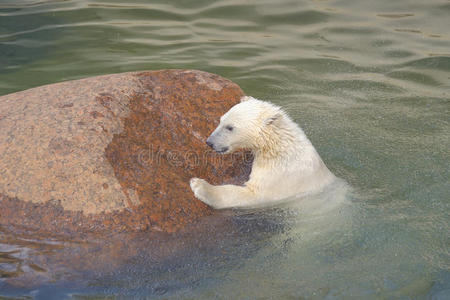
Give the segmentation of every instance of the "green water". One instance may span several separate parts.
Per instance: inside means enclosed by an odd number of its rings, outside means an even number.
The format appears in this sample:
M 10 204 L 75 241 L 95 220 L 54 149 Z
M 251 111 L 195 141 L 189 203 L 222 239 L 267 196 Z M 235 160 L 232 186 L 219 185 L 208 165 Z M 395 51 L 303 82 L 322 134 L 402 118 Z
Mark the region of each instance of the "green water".
M 347 0 L 213 1 L 194 0 L 168 1 L 56 1 L 0 0 L 0 95 L 50 83 L 109 73 L 168 68 L 192 68 L 220 74 L 239 84 L 247 94 L 282 105 L 304 129 L 330 169 L 351 187 L 338 187 L 302 202 L 260 211 L 223 213 L 236 227 L 226 235 L 210 233 L 217 246 L 213 248 L 192 243 L 186 254 L 160 264 L 152 260 L 152 253 L 145 252 L 126 260 L 118 270 L 85 273 L 71 277 L 63 272 L 46 283 L 30 288 L 7 285 L 5 274 L 0 281 L 0 294 L 9 297 L 30 296 L 38 299 L 89 298 L 109 296 L 128 298 L 313 299 L 450 299 L 450 228 L 449 224 L 450 174 L 450 2 L 442 0 L 351 1 Z M 34 253 L 20 243 L 21 237 L 0 231 L 0 270 L 6 271 L 26 265 L 27 256 Z

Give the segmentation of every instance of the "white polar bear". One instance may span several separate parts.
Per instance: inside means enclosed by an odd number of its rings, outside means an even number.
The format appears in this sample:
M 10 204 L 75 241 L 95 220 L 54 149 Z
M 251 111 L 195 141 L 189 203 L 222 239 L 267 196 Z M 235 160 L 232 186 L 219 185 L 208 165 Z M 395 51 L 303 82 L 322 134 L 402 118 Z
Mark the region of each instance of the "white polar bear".
M 318 191 L 333 181 L 335 177 L 327 168 L 301 128 L 279 107 L 271 103 L 262 101 L 247 96 L 242 98 L 241 102 L 233 107 L 221 117 L 219 125 L 207 140 L 206 143 L 216 151 L 220 153 L 229 153 L 242 148 L 249 149 L 253 152 L 254 158 L 252 169 L 249 179 L 244 186 L 230 185 L 224 185 L 214 186 L 202 179 L 192 178 L 189 185 L 197 198 L 216 209 L 253 207 L 270 204 L 298 195 L 305 194 Z

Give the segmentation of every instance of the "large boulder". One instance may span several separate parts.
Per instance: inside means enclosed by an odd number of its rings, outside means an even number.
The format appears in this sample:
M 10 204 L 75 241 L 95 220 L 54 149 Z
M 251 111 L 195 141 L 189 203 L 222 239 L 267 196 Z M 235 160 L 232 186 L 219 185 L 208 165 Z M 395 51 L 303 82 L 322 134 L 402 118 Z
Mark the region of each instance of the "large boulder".
M 191 70 L 164 70 L 158 71 L 126 73 L 102 76 L 48 85 L 0 97 L 0 225 L 16 225 L 47 232 L 123 231 L 150 230 L 172 232 L 213 211 L 195 198 L 189 188 L 189 178 L 202 177 L 216 184 L 231 182 L 237 184 L 245 182 L 250 171 L 250 158 L 244 153 L 220 156 L 208 150 L 205 140 L 218 123 L 219 118 L 244 95 L 242 90 L 235 84 L 217 75 Z

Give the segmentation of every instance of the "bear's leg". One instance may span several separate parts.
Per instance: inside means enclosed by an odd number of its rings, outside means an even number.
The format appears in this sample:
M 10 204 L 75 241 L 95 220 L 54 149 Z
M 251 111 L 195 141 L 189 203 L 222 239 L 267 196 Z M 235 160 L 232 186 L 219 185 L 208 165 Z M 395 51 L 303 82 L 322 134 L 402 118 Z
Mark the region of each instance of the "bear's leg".
M 208 205 L 214 208 L 219 209 L 226 208 L 243 206 L 247 206 L 256 199 L 254 193 L 244 186 L 229 185 L 225 185 L 215 186 L 210 184 L 203 179 L 195 178 L 190 179 L 190 186 L 196 197 Z

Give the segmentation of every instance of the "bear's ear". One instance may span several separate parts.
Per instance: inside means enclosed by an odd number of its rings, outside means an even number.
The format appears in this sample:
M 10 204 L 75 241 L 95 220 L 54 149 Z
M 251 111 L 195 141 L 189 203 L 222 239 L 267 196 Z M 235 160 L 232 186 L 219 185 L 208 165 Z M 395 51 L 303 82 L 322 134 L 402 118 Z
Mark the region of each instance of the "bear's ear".
M 273 124 L 280 119 L 281 119 L 282 115 L 282 113 L 280 112 L 277 113 L 265 119 L 264 123 L 266 124 L 264 125 L 271 125 Z
M 243 96 L 242 98 L 241 96 L 240 102 L 244 102 L 252 99 L 254 98 L 250 96 Z

